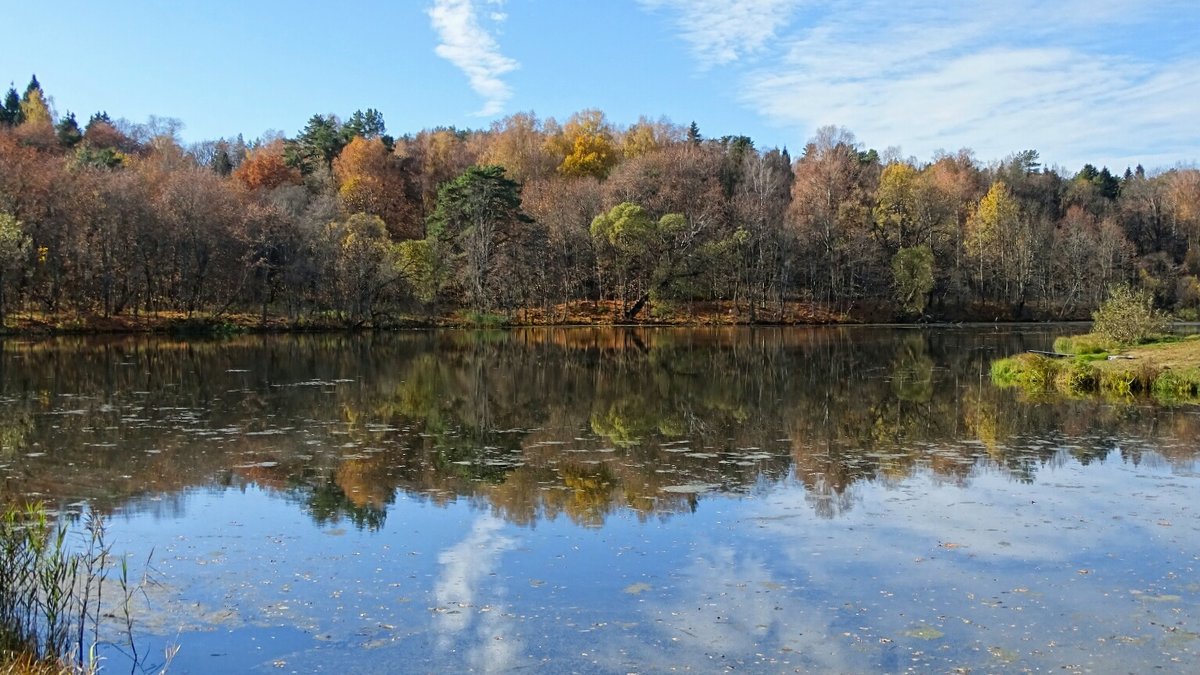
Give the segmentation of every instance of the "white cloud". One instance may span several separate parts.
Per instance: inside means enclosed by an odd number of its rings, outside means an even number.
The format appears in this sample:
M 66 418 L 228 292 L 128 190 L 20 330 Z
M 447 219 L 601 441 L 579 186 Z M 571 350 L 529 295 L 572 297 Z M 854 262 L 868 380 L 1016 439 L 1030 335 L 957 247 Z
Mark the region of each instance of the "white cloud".
M 775 36 L 777 31 L 792 20 L 795 10 L 804 4 L 804 0 L 639 0 L 647 9 L 667 9 L 677 14 L 676 23 L 684 39 L 704 66 L 723 65 L 738 61 L 741 57 L 761 52 Z
M 435 49 L 437 55 L 453 64 L 467 75 L 471 88 L 484 99 L 484 105 L 476 114 L 480 116 L 493 116 L 503 111 L 505 105 L 512 95 L 512 89 L 501 77 L 519 67 L 516 61 L 503 55 L 494 37 L 480 22 L 481 3 L 501 7 L 503 0 L 489 0 L 485 3 L 475 0 L 436 0 L 428 12 L 431 23 L 441 42 Z M 502 22 L 507 16 L 497 9 L 487 11 L 488 18 L 494 23 Z
M 1139 162 L 1151 168 L 1200 158 L 1193 122 L 1200 114 L 1200 57 L 1186 44 L 1149 45 L 1159 30 L 1200 21 L 1197 4 L 1186 2 L 1132 3 L 1103 0 L 1065 0 L 1055 4 L 1022 0 L 1000 3 L 893 2 L 881 0 L 836 1 L 819 7 L 799 1 L 769 0 L 748 3 L 744 13 L 728 1 L 642 0 L 645 7 L 669 7 L 680 12 L 679 27 L 702 69 L 718 63 L 738 68 L 742 103 L 779 127 L 807 136 L 827 123 L 847 127 L 870 147 L 902 146 L 905 152 L 927 159 L 938 149 L 973 148 L 982 160 L 999 159 L 1017 150 L 1037 149 L 1046 162 L 1074 169 L 1087 162 L 1119 169 Z M 757 57 L 752 67 L 741 67 L 737 57 L 753 52 Z

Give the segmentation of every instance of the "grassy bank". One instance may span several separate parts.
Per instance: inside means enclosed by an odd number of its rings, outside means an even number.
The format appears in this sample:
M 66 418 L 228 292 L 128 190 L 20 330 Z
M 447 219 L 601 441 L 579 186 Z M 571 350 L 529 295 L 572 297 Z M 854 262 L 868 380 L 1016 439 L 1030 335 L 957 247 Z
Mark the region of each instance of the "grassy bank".
M 1058 338 L 1053 351 L 1066 356 L 1052 356 L 1030 353 L 1022 354 L 992 362 L 991 378 L 997 385 L 1019 387 L 1032 394 L 1055 392 L 1068 396 L 1101 395 L 1124 398 L 1140 395 L 1152 397 L 1163 403 L 1200 402 L 1200 336 L 1167 337 L 1134 346 L 1123 347 L 1094 334 Z

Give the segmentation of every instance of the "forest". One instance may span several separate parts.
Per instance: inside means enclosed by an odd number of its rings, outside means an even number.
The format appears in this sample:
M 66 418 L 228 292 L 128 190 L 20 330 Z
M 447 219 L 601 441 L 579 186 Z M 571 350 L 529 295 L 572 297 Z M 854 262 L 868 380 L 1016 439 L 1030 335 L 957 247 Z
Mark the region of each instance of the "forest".
M 921 160 L 864 148 L 847 129 L 823 127 L 793 156 L 786 148 L 759 149 L 748 136 L 704 137 L 699 127 L 643 117 L 629 126 L 614 125 L 600 110 L 583 110 L 563 122 L 516 113 L 480 130 L 438 128 L 392 137 L 378 110 L 313 115 L 295 137 L 223 138 L 184 145 L 178 120 L 159 118 L 136 124 L 98 111 L 83 123 L 72 113 L 59 115 L 35 76 L 23 92 L 10 87 L 0 109 L 0 321 L 88 327 L 123 317 L 135 321 L 166 317 L 304 327 L 379 327 L 451 321 L 510 323 L 651 322 L 674 318 L 739 323 L 896 320 L 919 321 L 1086 319 L 1114 284 L 1129 283 L 1152 292 L 1158 305 L 1181 319 L 1200 319 L 1200 171 L 1193 167 L 1097 169 L 1089 163 L 1073 174 L 1041 163 L 1037 150 L 1025 150 L 985 164 L 967 148 Z

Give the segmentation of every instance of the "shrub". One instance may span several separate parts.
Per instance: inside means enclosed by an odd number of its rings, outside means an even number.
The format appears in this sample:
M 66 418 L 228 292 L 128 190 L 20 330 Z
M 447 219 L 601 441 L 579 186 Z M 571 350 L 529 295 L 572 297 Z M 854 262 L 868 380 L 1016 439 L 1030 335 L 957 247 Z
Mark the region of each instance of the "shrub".
M 1152 294 L 1144 289 L 1135 289 L 1124 283 L 1110 288 L 1109 297 L 1093 314 L 1093 333 L 1119 345 L 1130 345 L 1145 341 L 1165 332 L 1170 319 L 1168 315 L 1154 308 Z

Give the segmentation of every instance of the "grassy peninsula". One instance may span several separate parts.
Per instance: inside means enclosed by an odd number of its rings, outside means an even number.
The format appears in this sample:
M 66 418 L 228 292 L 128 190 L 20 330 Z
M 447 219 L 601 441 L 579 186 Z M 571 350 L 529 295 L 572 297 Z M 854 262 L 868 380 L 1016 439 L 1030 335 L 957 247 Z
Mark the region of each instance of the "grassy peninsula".
M 991 366 L 992 381 L 1000 386 L 1017 386 L 1033 394 L 1055 392 L 1071 396 L 1098 394 L 1126 398 L 1136 395 L 1147 395 L 1165 403 L 1200 401 L 1200 335 L 1182 336 L 1171 333 L 1169 325 L 1170 317 L 1155 308 L 1150 293 L 1125 286 L 1110 289 L 1110 296 L 1093 316 L 1094 324 L 1092 332 L 1083 335 L 1058 337 L 1051 352 L 1031 352 L 997 360 Z

